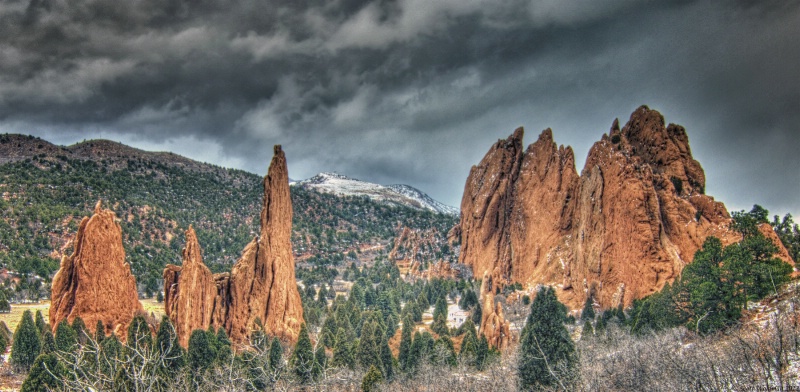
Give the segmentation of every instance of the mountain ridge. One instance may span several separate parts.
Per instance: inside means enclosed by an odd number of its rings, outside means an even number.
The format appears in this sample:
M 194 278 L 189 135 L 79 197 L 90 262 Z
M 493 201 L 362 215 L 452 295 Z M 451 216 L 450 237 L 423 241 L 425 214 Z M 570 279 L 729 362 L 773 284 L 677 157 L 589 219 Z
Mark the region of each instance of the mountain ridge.
M 460 210 L 435 200 L 425 193 L 415 187 L 405 184 L 382 185 L 361 180 L 334 172 L 322 172 L 305 180 L 293 181 L 290 185 L 327 193 L 346 196 L 365 196 L 376 201 L 399 205 L 403 205 L 414 208 L 452 215 L 458 215 Z

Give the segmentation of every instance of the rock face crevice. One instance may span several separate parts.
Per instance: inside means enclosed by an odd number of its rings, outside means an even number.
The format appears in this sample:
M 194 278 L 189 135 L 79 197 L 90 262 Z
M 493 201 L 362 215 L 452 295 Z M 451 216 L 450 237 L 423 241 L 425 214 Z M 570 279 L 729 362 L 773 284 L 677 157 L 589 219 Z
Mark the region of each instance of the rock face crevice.
M 277 336 L 289 341 L 296 341 L 303 320 L 302 305 L 297 287 L 291 243 L 292 208 L 288 180 L 288 171 L 285 156 L 280 146 L 275 146 L 274 155 L 264 182 L 264 196 L 261 214 L 260 234 L 247 245 L 230 273 L 212 274 L 202 261 L 200 247 L 193 229 L 187 230 L 187 243 L 183 253 L 182 266 L 168 265 L 164 272 L 166 313 L 175 324 L 182 344 L 186 345 L 190 333 L 195 329 L 224 328 L 232 341 L 236 343 L 247 343 L 251 331 L 260 328 L 268 335 Z
M 547 129 L 523 152 L 521 148 L 523 131 L 519 128 L 509 138 L 494 145 L 479 164 L 473 167 L 467 180 L 461 206 L 461 221 L 451 233 L 460 234 L 462 247 L 459 261 L 472 267 L 475 277 L 489 273 L 495 285 L 517 282 L 529 285 L 546 284 L 555 286 L 560 299 L 573 309 L 581 308 L 590 290 L 602 307 L 629 306 L 633 300 L 653 293 L 678 276 L 708 236 L 717 236 L 725 245 L 740 240 L 740 236 L 729 228 L 731 219 L 724 205 L 705 194 L 705 177 L 702 167 L 692 156 L 685 128 L 673 124 L 665 125 L 662 114 L 643 106 L 634 112 L 623 129 L 616 120 L 608 133 L 592 146 L 581 174 L 576 171 L 572 148 L 555 145 L 551 130 Z
M 53 279 L 49 315 L 50 324 L 54 331 L 60 321 L 65 320 L 71 323 L 78 316 L 93 333 L 98 321 L 103 323 L 106 334 L 115 333 L 124 340 L 128 324 L 138 312 L 143 312 L 143 308 L 138 299 L 136 282 L 129 265 L 125 260 L 125 254 L 122 242 L 122 231 L 115 213 L 102 207 L 98 201 L 92 216 L 83 218 L 74 241 L 74 252 L 69 256 L 62 257 L 60 268 Z

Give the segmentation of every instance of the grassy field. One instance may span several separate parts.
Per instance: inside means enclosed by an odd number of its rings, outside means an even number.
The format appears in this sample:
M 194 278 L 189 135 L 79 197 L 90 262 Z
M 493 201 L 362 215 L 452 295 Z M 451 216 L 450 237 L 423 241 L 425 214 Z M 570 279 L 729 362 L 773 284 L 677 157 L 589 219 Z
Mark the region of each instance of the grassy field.
M 49 322 L 49 311 L 50 301 L 42 301 L 42 302 L 31 304 L 11 304 L 11 313 L 0 313 L 0 321 L 3 321 L 13 333 L 18 325 L 25 310 L 30 310 L 34 315 L 37 310 L 41 311 L 44 317 L 45 321 Z M 139 301 L 141 302 L 145 311 L 148 315 L 153 314 L 158 321 L 165 313 L 163 303 L 159 303 L 154 299 L 144 299 Z
M 11 312 L 0 314 L 0 321 L 4 322 L 12 332 L 14 332 L 21 319 L 22 315 L 25 310 L 31 310 L 35 317 L 35 314 L 37 310 L 41 311 L 46 322 L 48 319 L 50 301 L 43 301 L 38 303 L 24 304 L 11 304 Z

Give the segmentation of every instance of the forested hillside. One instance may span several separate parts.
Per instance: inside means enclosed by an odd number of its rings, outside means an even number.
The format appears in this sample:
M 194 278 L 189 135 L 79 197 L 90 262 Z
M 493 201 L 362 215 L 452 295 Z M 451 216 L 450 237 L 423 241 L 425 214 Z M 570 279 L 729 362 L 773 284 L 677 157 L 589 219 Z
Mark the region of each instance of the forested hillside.
M 206 264 L 216 272 L 228 269 L 248 242 L 256 235 L 263 188 L 259 175 L 197 162 L 169 153 L 150 153 L 107 141 L 88 141 L 68 147 L 59 147 L 37 138 L 13 135 L 0 135 L 0 255 L 0 266 L 23 275 L 16 296 L 23 298 L 46 294 L 46 284 L 58 268 L 60 253 L 72 252 L 68 242 L 76 232 L 81 219 L 88 216 L 98 199 L 115 212 L 121 220 L 127 256 L 143 295 L 151 295 L 159 290 L 162 270 L 167 263 L 180 263 L 180 252 L 184 243 L 183 233 L 191 223 L 197 232 Z M 347 258 L 354 259 L 361 248 L 387 244 L 400 227 L 423 228 L 435 227 L 443 234 L 454 224 L 454 217 L 402 207 L 385 205 L 359 197 L 340 197 L 292 187 L 294 215 L 292 240 L 296 258 L 319 265 L 342 264 Z

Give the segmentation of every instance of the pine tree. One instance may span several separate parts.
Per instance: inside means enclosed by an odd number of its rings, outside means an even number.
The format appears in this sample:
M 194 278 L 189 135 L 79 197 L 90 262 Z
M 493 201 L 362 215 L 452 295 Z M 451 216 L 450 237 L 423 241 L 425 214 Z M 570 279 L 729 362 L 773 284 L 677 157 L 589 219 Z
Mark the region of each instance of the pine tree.
M 333 314 L 329 314 L 323 323 L 321 330 L 321 343 L 327 348 L 333 348 L 335 343 L 336 333 L 336 323 L 335 318 Z
M 116 375 L 118 370 L 117 366 L 119 365 L 118 360 L 122 357 L 123 351 L 123 347 L 117 338 L 115 334 L 112 333 L 111 335 L 103 339 L 101 346 L 101 350 L 100 371 L 107 376 L 112 377 Z
M 49 325 L 45 322 L 42 314 L 40 310 L 37 310 L 35 316 L 35 325 L 40 334 L 42 334 L 45 330 L 49 330 L 51 329 Z
M 475 365 L 478 370 L 483 370 L 489 358 L 490 352 L 488 341 L 485 335 L 481 334 L 480 340 L 478 342 L 475 358 Z
M 359 365 L 366 369 L 371 365 L 376 364 L 380 362 L 379 347 L 379 339 L 376 343 L 376 326 L 374 322 L 366 322 L 362 329 L 361 337 L 356 350 L 356 355 Z
M 217 362 L 223 364 L 229 362 L 233 356 L 232 344 L 224 328 L 220 327 L 217 332 L 216 336 L 217 356 Z
M 426 312 L 430 307 L 430 304 L 427 297 L 424 292 L 421 292 L 417 299 L 417 305 L 419 306 L 422 313 Z
M 581 319 L 585 321 L 588 320 L 594 320 L 595 316 L 595 312 L 593 306 L 593 299 L 591 295 L 589 295 L 586 300 L 583 309 L 581 313 Z
M 34 362 L 27 377 L 21 387 L 20 392 L 32 392 L 56 390 L 62 385 L 58 377 L 66 371 L 59 363 L 55 354 L 49 354 L 42 354 L 37 357 Z
M 392 355 L 391 349 L 389 346 L 387 337 L 383 336 L 380 347 L 380 351 L 381 361 L 384 377 L 387 380 L 391 381 L 394 377 L 394 359 Z
M 325 347 L 320 344 L 314 354 L 313 378 L 316 380 L 322 379 L 324 375 L 327 368 L 327 357 L 325 351 Z
M 441 336 L 449 336 L 449 329 L 446 321 L 444 317 L 440 314 L 431 325 L 431 330 Z
M 283 368 L 283 349 L 279 340 L 276 336 L 272 341 L 270 346 L 269 355 L 269 362 L 268 364 L 271 371 L 274 372 L 278 371 Z
M 73 321 L 72 328 L 75 332 L 77 339 L 78 344 L 82 346 L 86 343 L 89 337 L 88 335 L 88 331 L 86 330 L 86 326 L 84 322 L 81 317 L 76 317 Z
M 290 364 L 293 372 L 298 378 L 301 384 L 306 384 L 310 382 L 312 378 L 312 371 L 314 359 L 314 355 L 312 346 L 305 324 L 303 324 L 300 331 L 298 341 L 292 354 Z
M 57 324 L 55 339 L 55 344 L 56 350 L 67 353 L 73 352 L 77 347 L 78 343 L 77 336 L 74 329 L 68 324 L 66 318 Z
M 366 373 L 362 381 L 362 391 L 367 392 L 376 391 L 379 384 L 383 381 L 383 377 L 380 370 L 379 370 L 372 364 L 369 369 Z
M 134 350 L 145 349 L 149 349 L 152 345 L 152 334 L 149 326 L 144 316 L 138 313 L 132 320 L 128 327 L 127 336 L 127 346 Z
M 537 389 L 554 388 L 567 389 L 574 378 L 575 367 L 577 363 L 577 356 L 575 352 L 574 344 L 564 324 L 566 317 L 566 307 L 557 300 L 554 290 L 550 287 L 542 287 L 539 291 L 531 306 L 531 310 L 521 336 L 520 353 L 518 368 L 521 389 Z
M 352 370 L 355 366 L 355 360 L 351 346 L 351 342 L 347 334 L 343 328 L 339 328 L 337 332 L 335 343 L 333 351 L 332 365 L 336 367 L 346 367 Z
M 30 310 L 26 310 L 23 314 L 20 322 L 14 334 L 12 349 L 10 360 L 11 364 L 26 371 L 29 370 L 35 360 L 40 353 L 41 349 L 40 333 L 35 324 Z
M 0 333 L 0 353 L 5 353 L 5 352 L 8 347 L 8 341 L 5 335 L 6 334 Z
M 482 321 L 482 308 L 479 302 L 473 309 L 471 313 L 471 321 L 472 321 L 474 325 L 480 325 Z
M 52 333 L 49 329 L 46 329 L 42 335 L 41 342 L 41 353 L 44 354 L 55 353 L 56 349 L 55 339 Z
M 95 340 L 98 345 L 102 343 L 106 336 L 105 335 L 105 328 L 103 322 L 100 320 L 98 320 L 95 329 Z
M 177 333 L 174 327 L 167 316 L 163 316 L 156 335 L 155 346 L 156 351 L 162 359 L 160 369 L 163 370 L 165 376 L 169 377 L 176 375 L 182 369 L 185 364 L 185 354 L 183 348 L 179 345 Z
M 190 368 L 196 373 L 205 369 L 209 368 L 216 358 L 216 349 L 210 340 L 208 332 L 200 329 L 192 331 L 189 339 L 187 357 Z
M 433 319 L 436 320 L 441 317 L 445 320 L 447 319 L 448 310 L 447 307 L 447 303 L 445 298 L 442 294 L 437 300 L 433 314 Z
M 443 336 L 435 341 L 433 353 L 432 363 L 439 366 L 446 365 L 451 366 L 456 366 L 457 362 L 453 343 L 449 336 Z
M 403 322 L 401 333 L 401 340 L 399 348 L 399 354 L 398 358 L 400 366 L 403 371 L 407 371 L 411 368 L 409 362 L 410 351 L 412 343 L 412 337 L 411 332 L 413 328 L 413 322 L 407 317 Z

